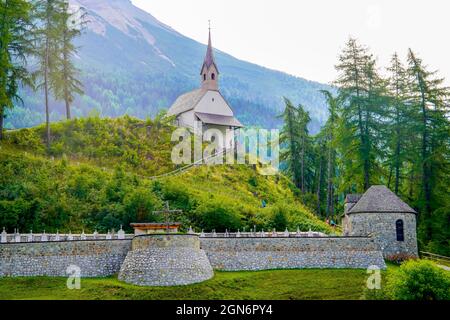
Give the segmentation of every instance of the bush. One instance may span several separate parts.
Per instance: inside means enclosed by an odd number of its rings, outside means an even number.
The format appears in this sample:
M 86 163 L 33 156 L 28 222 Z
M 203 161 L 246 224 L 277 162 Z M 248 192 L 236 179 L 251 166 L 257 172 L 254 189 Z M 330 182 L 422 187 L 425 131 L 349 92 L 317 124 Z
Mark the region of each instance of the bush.
M 277 231 L 284 231 L 288 226 L 288 220 L 287 215 L 286 208 L 278 206 L 272 207 L 271 210 L 269 228 L 274 229 Z
M 400 264 L 408 260 L 414 259 L 417 257 L 404 253 L 400 253 L 396 254 L 388 255 L 386 258 L 386 260 L 395 264 Z
M 241 227 L 241 218 L 236 212 L 235 208 L 230 205 L 224 203 L 216 200 L 210 200 L 203 203 L 196 209 L 196 214 L 200 222 L 200 226 L 206 230 L 209 231 L 214 229 L 218 232 L 224 232 L 226 229 L 235 231 Z
M 437 266 L 433 262 L 425 260 L 410 260 L 405 262 L 396 270 L 388 274 L 386 288 L 386 294 L 388 298 L 399 300 L 446 300 L 450 299 L 450 274 Z

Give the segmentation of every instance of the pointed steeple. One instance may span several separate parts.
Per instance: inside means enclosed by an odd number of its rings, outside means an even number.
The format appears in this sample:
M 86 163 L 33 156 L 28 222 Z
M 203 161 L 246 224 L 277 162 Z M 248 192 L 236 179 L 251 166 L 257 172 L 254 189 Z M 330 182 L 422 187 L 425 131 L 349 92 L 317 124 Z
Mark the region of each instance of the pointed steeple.
M 209 25 L 209 29 L 208 44 L 206 54 L 200 71 L 202 87 L 203 89 L 212 90 L 218 90 L 218 79 L 219 71 L 215 62 L 212 44 L 211 37 L 211 29 Z
M 208 70 L 213 64 L 216 68 L 217 72 L 219 71 L 215 62 L 213 50 L 212 46 L 211 35 L 211 31 L 209 28 L 209 33 L 208 44 L 207 49 L 202 68 L 202 70 L 205 65 Z

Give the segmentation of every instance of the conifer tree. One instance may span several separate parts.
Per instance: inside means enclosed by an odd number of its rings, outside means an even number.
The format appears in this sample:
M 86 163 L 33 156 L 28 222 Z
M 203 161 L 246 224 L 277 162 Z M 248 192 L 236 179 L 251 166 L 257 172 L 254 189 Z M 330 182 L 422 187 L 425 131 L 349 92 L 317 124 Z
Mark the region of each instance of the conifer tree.
M 307 112 L 302 105 L 298 105 L 297 109 L 298 115 L 298 119 L 300 130 L 300 138 L 301 160 L 301 189 L 303 194 L 308 191 L 312 192 L 313 183 L 314 175 L 314 170 L 312 169 L 314 161 L 314 158 L 312 150 L 312 140 L 309 134 L 308 126 L 311 120 L 308 110 Z
M 280 144 L 286 147 L 282 151 L 280 156 L 281 160 L 286 162 L 287 166 L 286 170 L 292 178 L 294 185 L 301 190 L 302 184 L 302 179 L 300 163 L 301 161 L 301 149 L 300 145 L 301 135 L 301 130 L 298 121 L 298 111 L 289 99 L 284 98 L 285 106 L 284 112 L 279 117 L 283 119 L 284 124 L 280 133 Z
M 377 156 L 380 151 L 378 142 L 380 133 L 382 129 L 383 106 L 386 102 L 385 92 L 385 83 L 377 72 L 374 58 L 365 47 L 359 45 L 355 39 L 350 38 L 339 59 L 339 63 L 336 67 L 339 73 L 339 77 L 335 82 L 339 87 L 339 93 L 344 103 L 342 111 L 342 117 L 343 123 L 341 135 L 349 139 L 343 147 L 350 148 L 353 152 L 345 152 L 351 166 L 345 170 L 358 172 L 356 184 L 360 192 L 368 189 L 372 183 L 377 182 L 377 175 L 372 174 L 378 170 Z
M 0 8 L 0 141 L 3 137 L 3 132 L 5 112 L 7 108 L 12 108 L 15 101 L 21 101 L 18 90 L 20 84 L 29 84 L 29 74 L 26 67 L 27 61 L 27 56 L 33 47 L 29 37 L 30 21 L 30 4 L 24 0 L 2 0 Z
M 60 11 L 56 18 L 59 32 L 59 38 L 57 42 L 58 50 L 56 55 L 55 66 L 52 71 L 53 73 L 51 77 L 56 99 L 65 101 L 66 118 L 71 120 L 71 112 L 70 105 L 73 103 L 75 94 L 83 94 L 83 85 L 77 78 L 79 71 L 74 65 L 72 59 L 77 52 L 78 48 L 74 44 L 74 39 L 80 36 L 84 25 L 85 12 L 81 9 L 71 12 L 67 1 L 62 1 L 59 5 L 61 6 Z
M 339 97 L 335 97 L 328 91 L 322 91 L 326 99 L 328 106 L 329 117 L 323 129 L 326 140 L 327 174 L 326 206 L 326 214 L 327 218 L 334 215 L 334 203 L 335 181 L 334 181 L 336 173 L 336 159 L 337 151 L 336 132 L 338 127 L 339 115 L 338 116 L 340 102 Z
M 428 241 L 433 238 L 433 219 L 432 214 L 434 210 L 439 209 L 443 204 L 440 193 L 445 190 L 438 190 L 437 186 L 443 187 L 442 180 L 448 183 L 449 165 L 449 154 L 450 124 L 448 118 L 448 99 L 450 95 L 449 89 L 443 86 L 443 79 L 437 77 L 437 72 L 429 72 L 421 59 L 417 57 L 410 48 L 408 55 L 408 67 L 407 71 L 410 78 L 410 97 L 409 102 L 416 112 L 420 137 L 421 140 L 419 156 L 421 167 L 420 178 L 421 176 L 421 188 L 418 202 L 420 209 L 423 234 L 423 240 Z
M 56 75 L 56 68 L 57 64 L 60 33 L 58 21 L 60 21 L 63 7 L 61 0 L 37 0 L 33 2 L 33 12 L 34 18 L 38 21 L 33 31 L 36 45 L 35 55 L 38 61 L 38 67 L 33 76 L 36 83 L 36 89 L 43 89 L 44 93 L 45 101 L 46 129 L 46 141 L 47 149 L 50 148 L 51 137 L 50 132 L 50 117 L 49 102 L 51 93 L 54 93 L 55 88 L 51 85 L 57 81 L 52 78 Z
M 388 88 L 390 97 L 390 119 L 388 140 L 388 146 L 390 150 L 389 161 L 389 170 L 388 187 L 391 187 L 392 175 L 394 176 L 394 191 L 398 196 L 401 183 L 401 173 L 403 164 L 406 160 L 406 155 L 408 146 L 407 143 L 408 138 L 411 134 L 408 129 L 408 126 L 411 126 L 410 117 L 406 103 L 408 96 L 408 80 L 406 71 L 397 54 L 395 52 L 391 60 L 391 64 L 387 69 L 389 72 Z

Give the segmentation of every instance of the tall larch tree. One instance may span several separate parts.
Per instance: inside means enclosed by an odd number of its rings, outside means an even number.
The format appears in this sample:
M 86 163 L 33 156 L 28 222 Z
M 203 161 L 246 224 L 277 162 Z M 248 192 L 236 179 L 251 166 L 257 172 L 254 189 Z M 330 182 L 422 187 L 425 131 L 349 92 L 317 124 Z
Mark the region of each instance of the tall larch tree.
M 390 152 L 388 158 L 389 170 L 388 187 L 393 186 L 394 192 L 398 195 L 400 190 L 402 175 L 402 169 L 403 165 L 407 159 L 408 142 L 410 135 L 408 128 L 412 123 L 409 121 L 411 116 L 408 111 L 408 107 L 406 103 L 408 98 L 408 79 L 406 71 L 396 52 L 392 57 L 390 66 L 387 69 L 389 74 L 388 87 L 390 98 L 390 113 L 389 117 L 390 121 L 389 125 L 388 145 Z
M 81 35 L 85 22 L 85 18 L 86 14 L 83 8 L 73 11 L 70 10 L 68 1 L 62 1 L 60 4 L 60 14 L 57 15 L 58 19 L 57 21 L 60 39 L 57 42 L 59 46 L 53 70 L 52 83 L 55 93 L 56 100 L 63 100 L 65 104 L 66 114 L 66 119 L 71 119 L 71 105 L 73 102 L 76 94 L 83 95 L 83 86 L 80 80 L 78 80 L 79 71 L 75 66 L 72 60 L 78 49 L 74 44 L 74 40 Z
M 378 74 L 373 56 L 368 51 L 368 49 L 360 45 L 356 40 L 351 38 L 347 44 L 339 58 L 339 64 L 335 66 L 339 74 L 338 78 L 335 82 L 339 89 L 339 94 L 344 102 L 341 114 L 343 122 L 342 131 L 340 134 L 348 139 L 344 148 L 353 150 L 352 152 L 344 151 L 347 157 L 353 158 L 347 162 L 353 166 L 345 170 L 358 171 L 356 184 L 359 192 L 366 191 L 375 180 L 373 173 L 377 168 L 376 157 L 379 150 L 378 142 L 380 131 L 379 122 L 383 102 L 382 95 L 384 83 Z
M 418 205 L 419 205 L 421 229 L 424 241 L 430 241 L 433 237 L 433 212 L 444 205 L 443 201 L 448 201 L 448 195 L 441 199 L 443 190 L 439 190 L 438 186 L 444 187 L 448 183 L 449 161 L 449 154 L 450 124 L 448 118 L 448 99 L 450 95 L 449 89 L 443 86 L 444 79 L 438 78 L 436 72 L 428 71 L 421 59 L 417 57 L 413 51 L 409 49 L 408 58 L 408 73 L 410 77 L 410 98 L 409 102 L 413 108 L 415 108 L 419 124 L 419 132 L 421 140 L 419 156 L 421 167 L 420 178 L 421 176 L 421 186 Z M 447 181 L 443 183 L 442 180 Z
M 31 25 L 30 14 L 30 2 L 23 0 L 2 0 L 0 7 L 0 140 L 3 140 L 3 134 L 5 113 L 7 108 L 13 108 L 15 102 L 21 101 L 18 91 L 20 84 L 29 84 L 29 74 L 27 68 L 27 57 L 32 49 L 32 43 L 29 37 L 29 33 Z
M 36 46 L 35 56 L 37 57 L 38 65 L 37 69 L 33 74 L 36 85 L 36 89 L 43 89 L 44 93 L 45 103 L 46 133 L 46 144 L 48 151 L 50 148 L 51 139 L 50 128 L 50 117 L 49 102 L 51 94 L 55 92 L 52 86 L 56 80 L 52 79 L 56 74 L 56 69 L 58 57 L 58 48 L 60 48 L 60 32 L 59 28 L 60 24 L 58 23 L 61 19 L 62 9 L 63 8 L 61 0 L 37 0 L 33 2 L 33 11 L 34 17 L 38 22 L 33 32 Z
M 278 117 L 283 119 L 284 124 L 280 133 L 280 144 L 284 147 L 281 152 L 280 159 L 286 162 L 287 166 L 286 170 L 292 178 L 293 182 L 297 188 L 301 189 L 302 183 L 301 166 L 300 166 L 302 154 L 300 145 L 301 135 L 301 131 L 298 120 L 298 111 L 289 99 L 284 98 L 285 106 L 284 112 Z
M 313 160 L 311 156 L 311 139 L 309 133 L 308 126 L 311 120 L 308 110 L 307 112 L 302 105 L 299 105 L 296 110 L 297 112 L 297 119 L 299 128 L 300 140 L 299 138 L 300 156 L 301 188 L 302 193 L 306 193 L 308 186 L 312 188 L 313 182 L 313 174 L 311 168 L 311 164 Z
M 337 143 L 336 132 L 338 128 L 339 114 L 338 115 L 340 102 L 339 97 L 335 97 L 327 90 L 322 91 L 326 99 L 328 107 L 329 117 L 323 129 L 326 140 L 327 174 L 326 203 L 326 214 L 327 218 L 334 215 L 335 180 L 336 170 Z

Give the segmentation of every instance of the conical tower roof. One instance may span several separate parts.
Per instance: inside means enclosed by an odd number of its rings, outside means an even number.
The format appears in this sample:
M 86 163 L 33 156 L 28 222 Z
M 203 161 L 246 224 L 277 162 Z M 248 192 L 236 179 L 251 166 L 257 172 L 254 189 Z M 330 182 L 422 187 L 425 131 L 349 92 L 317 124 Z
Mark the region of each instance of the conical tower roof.
M 403 201 L 394 193 L 385 186 L 381 185 L 376 186 L 371 186 L 356 204 L 349 210 L 348 214 L 357 213 L 409 213 L 416 214 L 416 211 Z
M 219 71 L 215 62 L 212 44 L 211 37 L 211 32 L 209 29 L 209 33 L 208 44 L 207 49 L 203 64 L 202 65 L 200 73 L 201 72 L 202 72 L 205 65 L 208 70 L 212 65 L 214 65 L 217 71 L 218 74 L 219 72 Z

